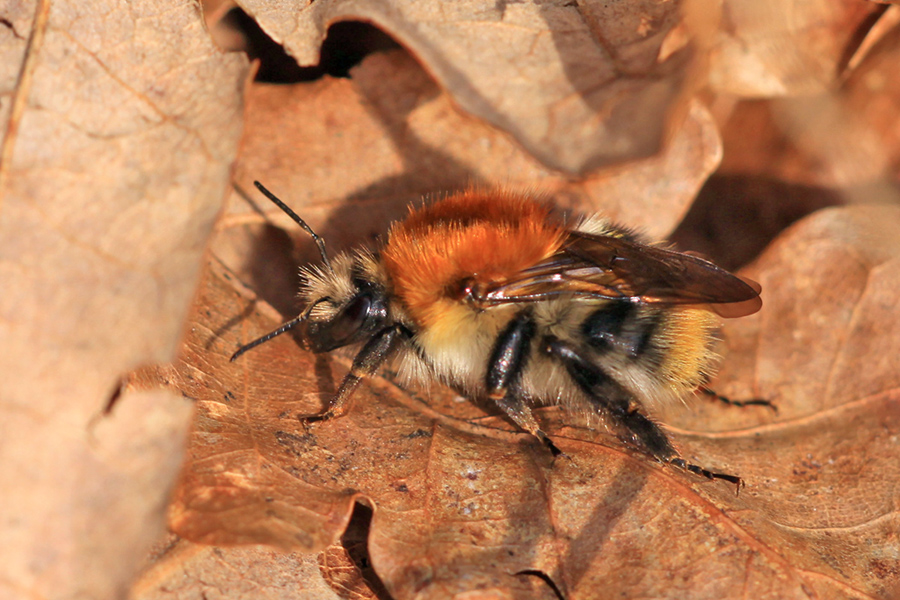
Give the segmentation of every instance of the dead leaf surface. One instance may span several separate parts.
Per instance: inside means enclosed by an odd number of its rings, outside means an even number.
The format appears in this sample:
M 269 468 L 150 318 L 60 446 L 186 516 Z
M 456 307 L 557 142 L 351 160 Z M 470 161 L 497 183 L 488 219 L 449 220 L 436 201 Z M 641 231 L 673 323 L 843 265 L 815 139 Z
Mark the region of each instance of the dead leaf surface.
M 192 544 L 183 540 L 176 540 L 163 554 L 164 560 L 158 560 L 155 565 L 131 591 L 130 598 L 228 598 L 232 600 L 275 600 L 285 598 L 288 590 L 293 600 L 338 600 L 347 597 L 339 595 L 328 586 L 321 576 L 315 555 L 280 552 L 266 547 L 253 546 L 221 548 Z
M 351 80 L 326 79 L 304 86 L 252 86 L 248 100 L 247 129 L 235 179 L 248 191 L 256 179 L 281 195 L 337 248 L 382 234 L 391 221 L 405 214 L 406 206 L 425 195 L 463 189 L 471 185 L 529 190 L 551 196 L 558 206 L 589 211 L 601 209 L 608 215 L 659 238 L 671 231 L 683 216 L 700 187 L 721 160 L 721 142 L 709 112 L 698 103 L 692 104 L 685 119 L 679 123 L 666 150 L 659 156 L 601 171 L 579 180 L 570 180 L 549 171 L 498 131 L 454 108 L 451 100 L 405 52 L 372 55 L 353 71 Z M 246 202 L 234 202 L 222 227 L 245 221 Z M 289 219 L 263 206 L 275 222 L 287 224 Z M 367 219 L 352 218 L 364 209 Z
M 312 357 L 283 337 L 230 365 L 226 358 L 238 343 L 272 327 L 275 322 L 256 310 L 238 327 L 223 327 L 229 315 L 243 313 L 247 295 L 224 269 L 214 268 L 196 307 L 198 324 L 189 340 L 179 386 L 198 401 L 199 414 L 191 450 L 192 459 L 171 510 L 174 529 L 189 539 L 218 544 L 261 542 L 311 551 L 323 548 L 338 538 L 359 498 L 375 507 L 368 547 L 373 565 L 393 597 L 447 597 L 476 589 L 503 595 L 526 594 L 533 573 L 545 573 L 567 598 L 594 597 L 595 590 L 653 597 L 845 597 L 890 597 L 898 588 L 898 574 L 889 557 L 897 547 L 896 471 L 900 422 L 896 408 L 898 397 L 897 333 L 890 317 L 900 280 L 895 207 L 830 210 L 800 223 L 760 260 L 753 272 L 769 292 L 765 311 L 728 328 L 729 358 L 719 380 L 722 390 L 736 397 L 762 395 L 778 402 L 778 416 L 764 408 L 738 409 L 702 404 L 695 415 L 674 411 L 664 416 L 684 454 L 699 463 L 740 473 L 750 484 L 738 498 L 729 486 L 704 482 L 629 452 L 609 436 L 573 426 L 553 408 L 543 414 L 566 456 L 553 462 L 528 437 L 514 432 L 501 420 L 437 387 L 429 393 L 402 390 L 389 380 L 374 378 L 359 395 L 351 415 L 333 421 L 303 425 L 297 416 L 319 412 L 347 361 Z
M 595 168 L 653 155 L 661 148 L 670 117 L 684 105 L 691 52 L 683 35 L 678 37 L 679 3 L 655 0 L 620 5 L 596 1 L 527 3 L 455 3 L 397 0 L 389 3 L 374 1 L 321 0 L 313 3 L 248 0 L 240 3 L 278 43 L 282 43 L 301 65 L 315 65 L 329 25 L 346 19 L 373 23 L 404 45 L 465 111 L 513 136 L 527 151 L 555 170 L 583 174 Z
M 846 304 L 867 295 L 874 272 L 886 291 L 897 287 L 890 271 L 897 252 L 889 242 L 875 255 L 865 254 L 879 223 L 896 221 L 896 214 L 831 213 L 831 221 L 805 220 L 760 261 L 753 271 L 767 289 L 764 314 L 729 324 L 727 364 L 719 379 L 722 390 L 735 397 L 770 396 L 780 405 L 777 417 L 763 407 L 740 410 L 698 402 L 693 412 L 675 409 L 663 415 L 684 454 L 698 463 L 742 474 L 750 484 L 737 499 L 728 486 L 703 482 L 627 451 L 612 437 L 576 426 L 553 408 L 542 413 L 568 457 L 554 462 L 501 419 L 443 389 L 403 390 L 389 379 L 374 378 L 358 396 L 352 414 L 332 422 L 304 425 L 297 416 L 320 411 L 348 364 L 345 358 L 314 358 L 283 337 L 231 364 L 226 359 L 237 345 L 269 329 L 295 309 L 290 239 L 259 216 L 234 207 L 220 224 L 214 263 L 198 301 L 178 384 L 200 409 L 188 470 L 171 509 L 173 527 L 187 538 L 213 544 L 260 543 L 316 552 L 337 541 L 360 500 L 375 508 L 367 547 L 374 569 L 393 597 L 445 597 L 476 592 L 484 597 L 556 597 L 549 580 L 568 598 L 595 597 L 596 590 L 662 597 L 890 597 L 897 588 L 897 572 L 887 558 L 895 548 L 896 513 L 892 483 L 899 425 L 890 408 L 896 404 L 895 336 L 874 326 L 879 313 Z M 691 188 L 717 160 L 718 142 L 704 143 L 706 125 L 691 132 L 690 118 L 679 131 L 696 151 L 666 156 L 642 180 L 640 165 L 573 183 L 554 178 L 495 131 L 456 111 L 451 102 L 402 52 L 368 57 L 348 81 L 326 79 L 310 85 L 251 89 L 245 153 L 237 170 L 240 182 L 260 179 L 280 194 L 336 247 L 374 237 L 419 194 L 469 185 L 525 185 L 540 178 L 565 206 L 605 204 L 660 234 L 672 226 L 685 205 L 654 214 L 652 198 L 640 200 L 643 182 L 659 180 L 666 164 Z M 875 371 L 857 368 L 870 345 L 878 351 Z M 862 339 L 866 333 L 879 340 L 844 348 L 842 340 Z M 316 260 L 305 239 L 299 261 Z M 245 282 L 279 309 L 257 300 Z M 330 584 L 349 594 L 339 577 Z M 626 187 L 614 194 L 616 176 Z
M 788 224 L 820 207 L 842 203 L 895 204 L 900 171 L 900 131 L 896 118 L 900 105 L 900 90 L 893 75 L 900 53 L 900 8 L 892 7 L 879 16 L 830 92 L 799 97 L 735 102 L 735 98 L 719 97 L 711 108 L 721 126 L 724 151 L 721 167 L 706 185 L 673 240 L 717 257 L 723 266 L 743 265 Z M 754 236 L 741 236 L 749 230 L 758 231 Z M 708 224 L 704 227 L 692 227 L 702 220 Z
M 709 84 L 717 91 L 744 97 L 777 97 L 828 92 L 863 38 L 884 8 L 875 3 L 855 0 L 819 0 L 810 2 L 793 0 L 763 0 L 751 2 L 723 2 L 717 10 L 710 10 L 709 2 L 691 2 L 688 10 L 694 16 L 687 21 L 695 26 L 693 31 L 709 49 L 710 67 Z
M 737 105 L 723 124 L 722 133 L 726 150 L 720 173 L 763 176 L 788 182 L 836 190 L 854 202 L 881 202 L 889 199 L 889 195 L 876 193 L 878 180 L 896 182 L 900 171 L 900 128 L 895 117 L 900 106 L 900 91 L 893 70 L 900 56 L 900 8 L 893 7 L 877 21 L 885 29 L 876 35 L 875 27 L 870 30 L 872 41 L 854 65 L 828 93 L 773 101 L 744 102 Z
M 378 597 L 339 539 L 361 503 L 373 507 L 365 557 L 392 597 L 465 597 L 592 598 L 603 594 L 652 597 L 891 598 L 900 591 L 897 530 L 897 341 L 891 299 L 898 295 L 896 209 L 868 207 L 825 212 L 799 223 L 754 265 L 750 274 L 764 283 L 766 306 L 762 314 L 728 324 L 727 358 L 716 387 L 734 397 L 768 397 L 779 405 L 778 415 L 764 408 L 735 409 L 697 401 L 692 411 L 677 406 L 657 416 L 668 425 L 683 455 L 700 464 L 742 475 L 750 484 L 737 498 L 725 483 L 710 483 L 647 460 L 602 431 L 592 431 L 553 408 L 540 413 L 566 457 L 553 462 L 529 439 L 491 412 L 442 388 L 405 390 L 389 377 L 367 381 L 348 417 L 309 425 L 297 417 L 321 411 L 348 365 L 347 357 L 311 357 L 286 335 L 228 364 L 232 350 L 295 313 L 296 263 L 317 259 L 306 238 L 293 253 L 294 225 L 247 193 L 254 210 L 233 202 L 212 248 L 212 263 L 191 318 L 193 326 L 172 383 L 198 404 L 189 464 L 170 510 L 171 524 L 184 537 L 207 544 L 269 544 L 305 552 L 284 556 L 303 563 L 295 578 L 274 576 L 287 597 L 309 597 L 313 556 L 327 585 L 342 597 Z M 450 85 L 409 41 L 386 25 L 446 88 L 444 92 L 403 51 L 369 56 L 347 79 L 284 87 L 254 86 L 249 93 L 244 155 L 236 171 L 242 189 L 256 178 L 270 186 L 327 238 L 332 249 L 374 238 L 419 195 L 476 185 L 528 187 L 536 181 L 564 207 L 608 207 L 611 214 L 659 235 L 671 229 L 720 155 L 719 139 L 706 112 L 694 105 L 684 121 L 674 121 L 673 144 L 660 157 L 601 172 L 574 183 L 549 172 L 500 132 L 455 108 L 460 88 Z M 237 554 L 220 550 L 197 579 L 256 585 L 274 554 L 256 547 Z M 273 21 L 281 7 L 256 16 L 290 35 L 320 37 L 329 22 L 370 5 L 320 2 L 300 18 L 320 18 L 315 27 Z M 160 560 L 143 579 L 138 598 L 189 596 L 195 588 L 173 589 L 182 558 L 177 552 Z M 843 32 L 830 43 L 825 62 L 849 39 Z M 504 16 L 528 7 L 506 5 Z M 877 43 L 865 58 L 880 56 Z
M 160 391 L 122 395 L 110 416 L 100 416 L 121 375 L 143 363 L 168 361 L 174 355 L 199 269 L 200 257 L 220 204 L 240 132 L 240 83 L 248 70 L 245 58 L 220 54 L 210 43 L 194 8 L 184 3 L 138 2 L 115 7 L 76 2 L 12 2 L 0 8 L 2 146 L 0 154 L 0 319 L 2 389 L 0 396 L 0 474 L 3 480 L 3 548 L 0 552 L 0 597 L 109 598 L 121 596 L 147 546 L 161 531 L 166 492 L 180 463 L 191 407 L 180 399 Z

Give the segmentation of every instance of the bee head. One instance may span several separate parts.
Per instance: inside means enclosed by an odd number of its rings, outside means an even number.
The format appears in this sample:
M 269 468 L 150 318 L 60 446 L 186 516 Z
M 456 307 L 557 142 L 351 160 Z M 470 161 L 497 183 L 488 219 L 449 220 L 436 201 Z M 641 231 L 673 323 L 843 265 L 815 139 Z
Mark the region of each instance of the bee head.
M 299 316 L 285 323 L 273 331 L 239 348 L 231 357 L 232 362 L 247 351 L 298 326 L 302 327 L 302 336 L 314 352 L 325 352 L 365 340 L 383 326 L 388 317 L 388 305 L 386 289 L 386 278 L 373 253 L 363 250 L 350 254 L 341 254 L 332 262 L 325 251 L 324 240 L 313 231 L 307 224 L 279 199 L 258 182 L 254 182 L 257 188 L 288 215 L 305 231 L 309 234 L 317 245 L 322 259 L 322 267 L 303 267 L 300 272 L 306 282 L 301 294 L 307 307 Z
M 387 303 L 383 290 L 363 280 L 357 280 L 352 283 L 356 288 L 356 294 L 337 302 L 330 297 L 322 297 L 313 304 L 309 310 L 309 316 L 305 322 L 304 337 L 312 350 L 317 353 L 327 352 L 345 346 L 365 340 L 383 326 L 388 316 Z
M 330 269 L 315 268 L 303 270 L 305 284 L 301 294 L 307 305 L 303 336 L 313 352 L 325 352 L 365 340 L 384 326 L 389 314 L 386 287 L 374 256 L 369 251 L 359 251 L 352 254 L 341 254 L 333 260 Z

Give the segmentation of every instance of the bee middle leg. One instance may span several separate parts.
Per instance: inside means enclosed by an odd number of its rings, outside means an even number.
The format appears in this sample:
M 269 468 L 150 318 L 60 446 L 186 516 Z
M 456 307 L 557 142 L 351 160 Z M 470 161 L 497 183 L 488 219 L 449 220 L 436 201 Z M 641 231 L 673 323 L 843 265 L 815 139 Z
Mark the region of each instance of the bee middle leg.
M 530 408 L 518 388 L 518 384 L 529 356 L 530 346 L 536 330 L 530 311 L 524 310 L 507 325 L 496 341 L 489 360 L 485 383 L 489 398 L 520 428 L 530 433 L 543 443 L 555 457 L 562 453 L 540 428 Z
M 688 462 L 681 458 L 661 428 L 633 406 L 633 395 L 620 385 L 572 345 L 552 336 L 549 336 L 542 341 L 544 351 L 558 359 L 575 382 L 588 397 L 593 400 L 594 404 L 618 426 L 628 432 L 630 439 L 646 452 L 661 462 L 665 462 L 710 479 L 719 479 L 733 483 L 740 488 L 742 480 L 737 476 L 711 471 Z

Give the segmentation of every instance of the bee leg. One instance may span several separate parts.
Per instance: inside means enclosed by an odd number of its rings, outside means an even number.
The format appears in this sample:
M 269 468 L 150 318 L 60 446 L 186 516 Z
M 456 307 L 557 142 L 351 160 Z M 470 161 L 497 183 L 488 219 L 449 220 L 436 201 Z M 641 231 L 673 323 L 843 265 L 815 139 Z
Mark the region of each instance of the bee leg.
M 531 343 L 535 335 L 536 327 L 529 310 L 523 310 L 511 321 L 498 337 L 492 350 L 488 365 L 485 384 L 489 396 L 514 423 L 540 440 L 555 457 L 562 453 L 540 428 L 530 408 L 518 390 L 518 383 L 528 359 Z
M 543 341 L 543 350 L 558 359 L 564 366 L 571 377 L 586 395 L 619 427 L 628 432 L 630 440 L 659 461 L 669 463 L 696 474 L 712 479 L 720 479 L 737 485 L 739 490 L 744 482 L 737 476 L 714 472 L 687 462 L 682 459 L 660 427 L 632 406 L 633 397 L 631 393 L 610 377 L 593 362 L 583 356 L 576 348 L 552 336 L 547 336 Z
M 728 405 L 740 407 L 751 406 L 765 406 L 777 413 L 778 411 L 777 406 L 770 401 L 760 398 L 756 398 L 745 400 L 735 400 L 719 394 L 713 390 L 705 386 L 700 386 L 697 391 L 716 400 Z
M 377 370 L 396 349 L 400 342 L 408 340 L 411 336 L 409 330 L 400 324 L 396 324 L 376 332 L 368 342 L 363 346 L 354 359 L 349 372 L 344 377 L 337 391 L 328 408 L 324 413 L 305 418 L 306 421 L 318 421 L 325 420 L 345 414 L 350 408 L 350 398 L 360 382 L 363 378 L 374 374 Z
M 510 392 L 505 395 L 499 396 L 491 395 L 491 398 L 515 424 L 535 437 L 549 450 L 554 457 L 563 453 L 540 428 L 532 412 L 522 397 Z
M 718 479 L 735 484 L 737 488 L 736 491 L 739 492 L 744 485 L 743 479 L 737 476 L 721 473 L 713 472 L 693 464 L 687 462 L 679 457 L 668 459 L 669 463 L 696 474 L 707 478 L 711 480 Z

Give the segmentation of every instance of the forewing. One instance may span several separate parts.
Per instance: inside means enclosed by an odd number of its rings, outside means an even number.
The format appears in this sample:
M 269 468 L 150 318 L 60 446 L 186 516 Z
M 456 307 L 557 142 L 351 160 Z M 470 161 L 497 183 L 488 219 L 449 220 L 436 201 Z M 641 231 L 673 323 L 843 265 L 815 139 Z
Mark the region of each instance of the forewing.
M 738 277 L 699 257 L 642 244 L 618 237 L 571 232 L 566 243 L 558 253 L 512 278 L 487 285 L 483 300 L 490 305 L 544 300 L 563 295 L 617 299 L 632 299 L 636 301 L 672 305 L 703 304 L 725 317 L 737 317 L 755 313 L 761 306 L 758 283 Z

